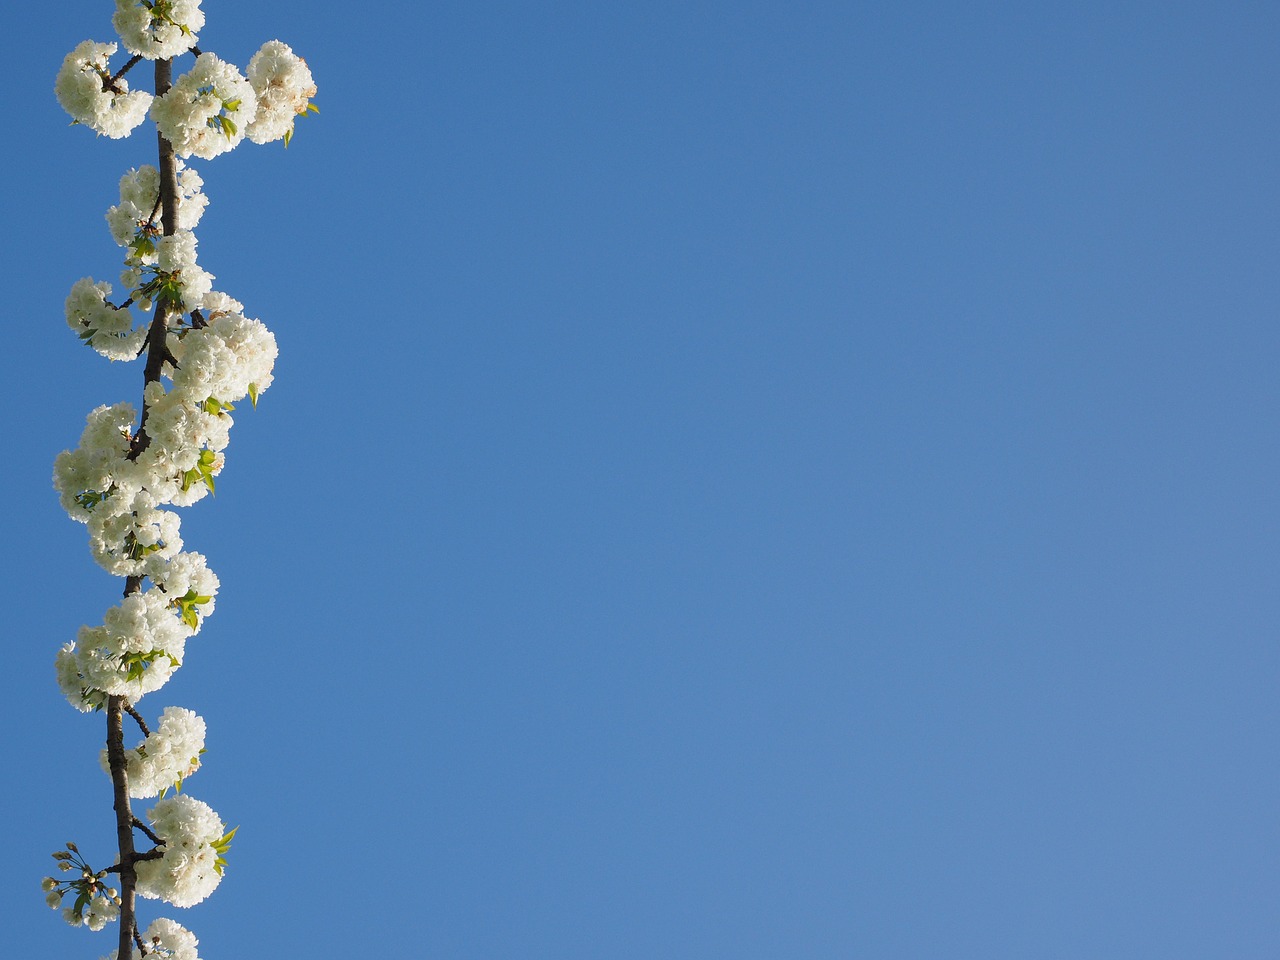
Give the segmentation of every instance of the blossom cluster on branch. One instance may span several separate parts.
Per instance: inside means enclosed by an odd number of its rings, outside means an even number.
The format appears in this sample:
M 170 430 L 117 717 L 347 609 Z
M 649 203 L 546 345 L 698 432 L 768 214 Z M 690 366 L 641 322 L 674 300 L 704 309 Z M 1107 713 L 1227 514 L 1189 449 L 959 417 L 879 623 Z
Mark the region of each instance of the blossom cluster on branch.
M 187 507 L 215 493 L 238 403 L 255 405 L 271 384 L 277 349 L 274 335 L 238 301 L 213 287 L 216 277 L 199 262 L 195 231 L 208 205 L 202 177 L 183 160 L 214 158 L 248 139 L 258 144 L 292 139 L 296 117 L 317 110 L 310 101 L 316 90 L 308 65 L 281 41 L 268 41 L 250 59 L 246 72 L 195 45 L 206 21 L 199 0 L 115 0 L 114 27 L 130 58 L 114 73 L 110 63 L 120 44 L 85 39 L 67 55 L 55 79 L 55 96 L 74 121 L 112 139 L 126 137 L 150 116 L 159 134 L 159 163 L 131 168 L 120 178 L 119 201 L 105 213 L 111 238 L 123 250 L 122 299 L 114 300 L 112 283 L 85 276 L 75 282 L 65 302 L 65 321 L 82 342 L 112 362 L 145 359 L 141 410 L 124 401 L 91 410 L 77 447 L 56 457 L 53 484 L 69 517 L 86 525 L 92 558 L 108 573 L 125 578 L 124 596 L 95 626 L 85 626 L 56 655 L 57 682 L 73 708 L 107 714 L 108 737 L 100 762 L 113 782 L 118 848 L 111 866 L 94 871 L 73 843 L 53 855 L 61 875 L 43 879 L 46 901 L 71 924 L 97 930 L 120 919 L 119 946 L 109 957 L 197 959 L 195 935 L 164 917 L 139 930 L 134 895 L 186 908 L 204 900 L 221 881 L 233 834 L 208 805 L 182 792 L 205 752 L 206 722 L 191 710 L 169 705 L 152 731 L 136 706 L 144 696 L 161 688 L 185 662 L 188 644 L 214 610 L 220 583 L 202 554 L 184 549 L 176 507 Z M 140 62 L 154 61 L 155 93 L 130 88 L 125 75 Z M 138 724 L 143 740 L 128 748 L 121 728 L 126 714 Z M 143 821 L 133 815 L 130 799 L 157 798 Z M 187 72 L 173 80 L 173 59 L 191 53 L 195 60 Z M 136 846 L 136 832 L 145 836 L 149 850 Z

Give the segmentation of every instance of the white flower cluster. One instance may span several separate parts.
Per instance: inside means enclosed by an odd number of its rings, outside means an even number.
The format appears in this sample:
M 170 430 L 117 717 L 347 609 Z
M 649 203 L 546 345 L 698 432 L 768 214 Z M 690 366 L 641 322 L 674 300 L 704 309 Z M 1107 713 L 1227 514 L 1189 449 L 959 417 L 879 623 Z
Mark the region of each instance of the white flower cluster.
M 121 276 L 121 281 L 136 286 L 132 296 L 147 309 L 153 303 L 163 299 L 180 314 L 199 308 L 205 295 L 211 291 L 214 276 L 198 266 L 196 254 L 197 239 L 190 230 L 180 229 L 171 235 L 161 237 L 154 242 L 154 256 L 149 256 L 141 266 L 126 260 L 126 270 Z
M 199 769 L 201 755 L 204 751 L 206 729 L 204 720 L 192 711 L 178 707 L 168 707 L 164 711 L 157 729 L 151 732 L 139 746 L 125 752 L 130 796 L 134 798 L 154 797 L 189 777 Z M 101 766 L 105 772 L 110 773 L 108 752 L 104 747 L 100 756 Z
M 306 61 L 294 54 L 289 46 L 275 39 L 263 45 L 250 61 L 246 73 L 258 99 L 258 114 L 248 128 L 247 134 L 254 143 L 261 144 L 283 139 L 287 142 L 291 138 L 296 116 L 307 113 L 317 89 Z
M 169 596 L 157 588 L 124 597 L 120 604 L 108 610 L 100 627 L 80 627 L 76 641 L 63 647 L 56 660 L 59 683 L 71 704 L 84 712 L 100 708 L 106 696 L 124 696 L 135 703 L 147 693 L 159 689 L 182 663 L 186 641 L 194 631 L 175 614 Z
M 71 704 L 83 712 L 122 705 L 148 730 L 133 704 L 163 686 L 184 661 L 187 643 L 214 610 L 220 583 L 200 553 L 184 552 L 176 506 L 188 506 L 213 493 L 224 465 L 235 403 L 256 400 L 272 384 L 277 342 L 263 323 L 245 316 L 243 304 L 213 289 L 214 276 L 198 264 L 195 230 L 208 204 L 201 177 L 182 158 L 212 159 L 248 138 L 257 143 L 291 139 L 296 117 L 314 111 L 315 82 L 306 63 L 281 41 L 269 41 L 253 56 L 245 74 L 211 53 L 197 52 L 193 66 L 158 97 L 130 90 L 124 76 L 140 59 L 166 60 L 193 50 L 205 20 L 199 0 L 116 0 L 112 23 L 133 58 L 114 74 L 109 65 L 118 45 L 85 40 L 66 57 L 55 81 L 55 94 L 74 121 L 112 138 L 127 136 L 149 114 L 161 137 L 161 159 L 177 154 L 177 206 L 165 217 L 161 173 L 152 165 L 134 167 L 119 180 L 119 202 L 105 214 L 111 237 L 124 251 L 122 302 L 111 302 L 112 285 L 86 276 L 74 284 L 65 302 L 66 324 L 88 345 L 111 360 L 133 360 L 150 348 L 142 412 L 124 402 L 92 410 L 77 447 L 56 457 L 53 480 L 65 511 L 87 527 L 91 554 L 108 573 L 129 578 L 125 597 L 95 626 L 84 626 L 56 655 L 57 682 Z M 162 796 L 200 769 L 206 733 L 204 719 L 182 707 L 168 707 L 140 744 L 125 751 L 125 777 L 132 798 L 163 796 L 148 813 L 157 849 L 137 864 L 137 894 L 184 907 L 201 902 L 219 884 L 232 835 L 211 808 L 183 794 Z M 54 857 L 71 879 L 45 879 L 46 902 L 58 909 L 74 890 L 67 921 L 97 930 L 119 915 L 120 895 L 104 883 L 112 868 L 94 873 L 71 844 Z M 175 922 L 161 918 L 149 925 L 129 959 L 198 960 L 196 937 Z M 136 324 L 134 310 L 155 313 L 149 323 Z M 101 764 L 112 773 L 107 750 Z
M 209 292 L 200 301 L 209 314 L 203 325 L 186 328 L 169 338 L 169 348 L 178 366 L 166 366 L 173 385 L 167 392 L 159 382 L 147 388 L 146 447 L 134 456 L 133 408 L 127 404 L 96 408 L 90 415 L 78 449 L 64 452 L 55 460 L 54 483 L 65 509 L 75 519 L 89 524 L 94 557 L 114 575 L 141 576 L 143 563 L 152 551 L 166 549 L 166 558 L 180 549 L 175 516 L 155 509 L 164 504 L 188 506 L 213 490 L 214 479 L 221 471 L 232 422 L 231 406 L 248 395 L 254 401 L 271 386 L 277 349 L 274 337 L 262 322 L 243 316 L 241 304 L 222 293 Z
M 179 365 L 172 378 L 175 390 L 215 398 L 222 404 L 237 402 L 250 395 L 256 398 L 273 383 L 272 371 L 277 354 L 277 346 L 273 335 L 260 321 L 244 317 L 242 304 L 220 293 L 204 298 L 208 314 L 207 325 L 184 336 L 172 350 Z
M 134 326 L 132 314 L 127 308 L 113 306 L 107 299 L 113 290 L 107 282 L 96 282 L 91 278 L 82 278 L 75 283 L 65 302 L 65 312 L 68 326 L 97 352 L 111 360 L 133 360 L 138 356 L 145 341 L 147 329 L 144 325 Z
M 240 143 L 257 113 L 257 99 L 253 87 L 235 66 L 221 60 L 212 53 L 202 53 L 196 60 L 192 70 L 180 77 L 165 94 L 155 99 L 151 106 L 150 115 L 162 135 L 172 143 L 178 157 L 196 156 L 210 159 L 233 148 Z
M 151 552 L 139 565 L 139 575 L 150 579 L 154 588 L 125 597 L 118 606 L 108 610 L 100 627 L 81 627 L 75 643 L 65 645 L 56 658 L 58 681 L 69 702 L 82 712 L 100 708 L 107 695 L 123 695 L 136 703 L 142 696 L 161 687 L 182 663 L 186 640 L 199 631 L 205 617 L 212 612 L 220 584 L 201 554 L 171 552 L 167 547 Z M 188 739 L 179 738 L 172 720 L 162 742 L 168 744 L 163 751 L 185 752 Z M 148 746 L 144 753 L 154 755 L 159 748 Z
M 120 180 L 120 203 L 107 211 L 106 218 L 113 238 L 117 244 L 130 249 L 130 262 L 136 265 L 155 263 L 154 244 L 161 234 L 159 205 L 160 187 L 159 172 L 155 166 L 145 165 L 128 171 Z M 208 204 L 208 199 L 202 192 L 203 180 L 195 170 L 177 160 L 179 196 L 177 228 L 181 230 L 193 230 L 198 224 Z
M 172 58 L 190 49 L 197 41 L 196 33 L 204 26 L 205 18 L 198 0 L 116 0 L 116 11 L 111 21 L 130 52 L 151 60 Z
M 159 918 L 152 922 L 141 937 L 147 949 L 146 957 L 162 960 L 199 960 L 197 952 L 198 941 L 190 931 L 173 921 L 166 918 Z M 142 960 L 143 954 L 135 947 L 131 952 L 130 960 Z M 117 960 L 119 950 L 112 950 L 102 960 Z
M 76 123 L 84 124 L 100 134 L 115 139 L 126 137 L 144 120 L 153 101 L 151 94 L 141 91 L 130 91 L 124 78 L 112 82 L 107 60 L 116 52 L 117 44 L 87 40 L 80 43 L 65 59 L 55 81 L 55 93 L 59 102 Z
M 102 930 L 108 922 L 114 922 L 119 916 L 119 905 L 112 899 L 100 894 L 92 899 L 82 914 L 78 914 L 70 907 L 63 909 L 62 914 L 64 920 L 72 926 L 84 925 L 94 932 Z
M 95 931 L 103 929 L 107 923 L 117 919 L 121 903 L 119 891 L 107 885 L 108 870 L 94 872 L 82 857 L 74 843 L 67 843 L 66 850 L 53 853 L 59 872 L 71 874 L 62 881 L 51 876 L 42 879 L 41 888 L 46 894 L 45 902 L 53 910 L 61 909 L 62 919 L 75 928 L 84 925 Z M 64 907 L 68 894 L 75 894 L 70 905 Z
M 201 902 L 215 889 L 222 877 L 222 864 L 219 849 L 229 841 L 223 822 L 208 805 L 187 795 L 182 794 L 160 800 L 147 814 L 153 830 L 164 841 L 162 858 L 137 863 L 138 894 L 149 899 L 161 899 L 175 906 L 188 907 Z

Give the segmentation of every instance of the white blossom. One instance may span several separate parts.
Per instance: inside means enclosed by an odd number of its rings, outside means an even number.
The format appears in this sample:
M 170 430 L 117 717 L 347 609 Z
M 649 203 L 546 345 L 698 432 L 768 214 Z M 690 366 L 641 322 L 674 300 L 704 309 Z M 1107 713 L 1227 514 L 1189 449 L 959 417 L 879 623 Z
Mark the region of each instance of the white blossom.
M 211 53 L 201 53 L 190 71 L 178 79 L 167 93 L 155 99 L 151 107 L 151 115 L 162 135 L 172 143 L 178 157 L 196 156 L 209 159 L 235 147 L 244 137 L 257 112 L 257 101 L 252 85 L 234 66 L 221 60 Z
M 147 262 L 138 273 L 131 263 L 126 276 L 141 281 L 131 295 L 140 304 L 166 300 L 181 313 L 196 308 L 211 289 L 214 276 L 201 268 L 197 263 L 196 252 L 197 240 L 190 230 L 179 230 L 171 235 L 157 237 L 152 245 L 153 255 L 146 255 Z
M 204 749 L 206 726 L 204 720 L 192 711 L 178 707 L 166 707 L 158 725 L 138 747 L 125 751 L 126 765 L 130 796 L 134 798 L 153 797 L 196 772 L 200 765 L 200 755 Z M 100 762 L 104 772 L 110 772 L 108 752 L 105 748 L 101 751 Z
M 246 318 L 237 309 L 240 304 L 218 295 L 205 298 L 207 326 L 188 332 L 174 349 L 179 365 L 173 376 L 174 388 L 188 391 L 194 397 L 212 397 L 222 402 L 234 403 L 248 395 L 252 386 L 255 397 L 268 389 L 273 381 L 272 370 L 278 350 L 274 336 L 259 320 Z
M 154 554 L 167 559 L 181 551 L 182 541 L 179 533 L 180 521 L 177 513 L 156 509 L 156 499 L 146 491 L 141 490 L 130 496 L 125 492 L 114 495 L 94 508 L 88 520 L 91 553 L 98 564 L 114 576 L 139 576 L 143 574 L 147 557 Z
M 161 227 L 161 211 L 159 207 L 159 172 L 155 166 L 145 165 L 125 172 L 120 181 L 120 203 L 108 209 L 106 217 L 113 239 L 119 246 L 131 248 L 130 263 L 155 263 L 155 250 L 148 251 L 145 244 L 139 244 L 139 238 L 144 235 L 153 242 L 159 239 Z M 177 159 L 178 195 L 178 230 L 192 230 L 198 224 L 208 203 L 208 198 L 202 193 L 203 181 L 197 171 Z
M 116 920 L 119 915 L 119 907 L 112 899 L 100 894 L 91 900 L 84 916 L 84 923 L 90 930 L 99 931 L 103 929 L 107 923 Z
M 76 123 L 84 124 L 100 134 L 116 139 L 128 136 L 146 117 L 153 100 L 151 94 L 141 91 L 130 91 L 124 78 L 116 79 L 109 90 L 105 86 L 112 78 L 107 62 L 118 47 L 113 43 L 105 44 L 87 40 L 81 43 L 65 58 L 55 81 L 55 94 L 59 102 Z
M 224 838 L 224 824 L 209 806 L 184 793 L 160 800 L 147 814 L 154 832 L 164 840 L 163 855 L 160 859 L 138 862 L 137 867 L 137 893 L 146 898 L 163 900 L 175 906 L 188 907 L 201 902 L 216 888 L 222 877 L 218 851 L 213 846 Z
M 193 631 L 180 619 L 165 593 L 154 589 L 125 596 L 120 603 L 106 612 L 103 624 L 97 627 L 80 627 L 76 642 L 61 648 L 56 661 L 59 684 L 71 704 L 82 711 L 100 706 L 104 696 L 125 696 L 135 703 L 144 695 L 163 686 L 183 660 L 186 641 Z
M 228 412 L 213 409 L 205 397 L 196 398 L 190 392 L 177 389 L 165 393 L 161 384 L 156 383 L 147 388 L 148 411 L 147 430 L 150 442 L 137 459 L 138 468 L 146 471 L 147 490 L 159 502 L 187 507 L 212 492 L 214 480 L 221 472 L 226 460 L 222 452 L 229 443 L 229 431 L 234 422 Z
M 62 505 L 72 518 L 80 522 L 88 522 L 92 514 L 104 501 L 119 492 L 118 482 L 131 470 L 127 456 L 136 413 L 129 403 L 120 403 L 110 406 L 99 406 L 88 415 L 86 427 L 76 450 L 63 452 L 54 460 L 54 487 L 59 493 Z
M 316 93 L 316 86 L 306 62 L 294 54 L 290 47 L 276 39 L 263 45 L 249 62 L 246 73 L 258 99 L 258 112 L 253 122 L 248 126 L 247 134 L 254 143 L 262 144 L 291 136 L 296 116 L 307 112 L 310 100 Z
M 218 577 L 208 568 L 206 557 L 196 552 L 183 552 L 166 561 L 156 556 L 148 558 L 146 574 L 153 584 L 160 588 L 171 598 L 171 602 L 177 602 L 189 594 L 207 598 L 198 605 L 200 614 L 205 617 L 213 613 L 220 584 Z
M 205 17 L 200 8 L 200 0 L 152 0 L 147 5 L 138 0 L 116 0 L 116 11 L 112 19 L 113 25 L 129 51 L 151 60 L 172 58 L 184 52 L 197 42 L 197 32 L 204 27 Z
M 106 301 L 112 290 L 110 283 L 95 282 L 90 278 L 83 278 L 75 283 L 65 303 L 65 313 L 68 326 L 97 352 L 111 360 L 129 361 L 137 358 L 145 340 L 147 329 L 145 325 L 134 326 L 131 312 L 126 308 L 118 308 Z
M 55 660 L 56 674 L 59 688 L 72 706 L 83 713 L 100 709 L 106 704 L 106 694 L 87 686 L 87 682 L 81 672 L 78 652 L 74 643 L 67 643 L 59 651 Z
M 177 923 L 166 918 L 156 918 L 142 934 L 142 939 L 147 949 L 146 957 L 158 960 L 200 960 L 197 953 L 198 940 L 191 932 Z M 142 960 L 142 954 L 135 946 L 132 951 L 130 960 Z M 113 950 L 102 960 L 117 960 L 118 951 Z

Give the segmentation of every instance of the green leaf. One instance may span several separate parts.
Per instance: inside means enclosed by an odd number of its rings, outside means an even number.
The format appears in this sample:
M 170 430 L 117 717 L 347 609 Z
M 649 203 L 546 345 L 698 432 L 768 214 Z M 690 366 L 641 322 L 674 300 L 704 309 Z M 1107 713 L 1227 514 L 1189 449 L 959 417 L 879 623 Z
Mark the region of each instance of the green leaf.
M 256 407 L 258 396 L 258 386 L 254 383 L 250 383 L 248 387 L 248 392 L 253 408 L 256 409 Z
M 90 491 L 85 491 L 79 494 L 75 495 L 74 500 L 83 508 L 87 511 L 92 511 L 95 507 L 109 498 L 114 491 L 114 486 L 106 492 Z

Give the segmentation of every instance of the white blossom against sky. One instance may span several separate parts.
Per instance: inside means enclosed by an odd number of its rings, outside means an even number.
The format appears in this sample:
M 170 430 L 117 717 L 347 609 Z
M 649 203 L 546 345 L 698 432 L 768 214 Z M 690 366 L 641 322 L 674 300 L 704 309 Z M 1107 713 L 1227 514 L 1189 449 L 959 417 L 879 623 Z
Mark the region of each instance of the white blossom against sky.
M 200 655 L 147 704 L 183 704 L 209 722 L 197 793 L 237 835 L 217 896 L 168 916 L 197 933 L 203 960 L 275 955 L 325 960 L 361 951 L 414 960 L 705 960 L 1273 958 L 1280 944 L 1277 728 L 1280 723 L 1280 410 L 1279 7 L 1267 3 L 589 2 L 340 5 L 322 0 L 204 0 L 200 47 L 240 67 L 275 36 L 305 58 L 320 91 L 292 140 L 186 162 L 204 179 L 198 259 L 280 342 L 273 385 L 256 409 L 237 408 L 234 450 L 212 496 L 183 511 L 182 537 L 218 572 L 217 614 L 195 639 Z M 50 487 L 53 457 L 76 444 L 92 408 L 141 400 L 141 370 L 101 359 L 66 330 L 64 299 L 80 277 L 116 277 L 120 255 L 104 217 L 128 168 L 155 162 L 151 133 L 115 140 L 69 124 L 52 91 L 62 59 L 83 40 L 112 41 L 110 0 L 72 0 L 0 13 L 7 82 L 0 221 L 7 225 L 3 397 L 11 444 L 0 460 L 10 715 L 0 745 L 8 841 L 0 872 L 7 955 L 99 959 L 112 936 L 68 927 L 45 907 L 38 881 L 67 839 L 102 862 L 114 839 L 99 717 L 69 710 L 54 678 L 54 654 L 119 597 Z

